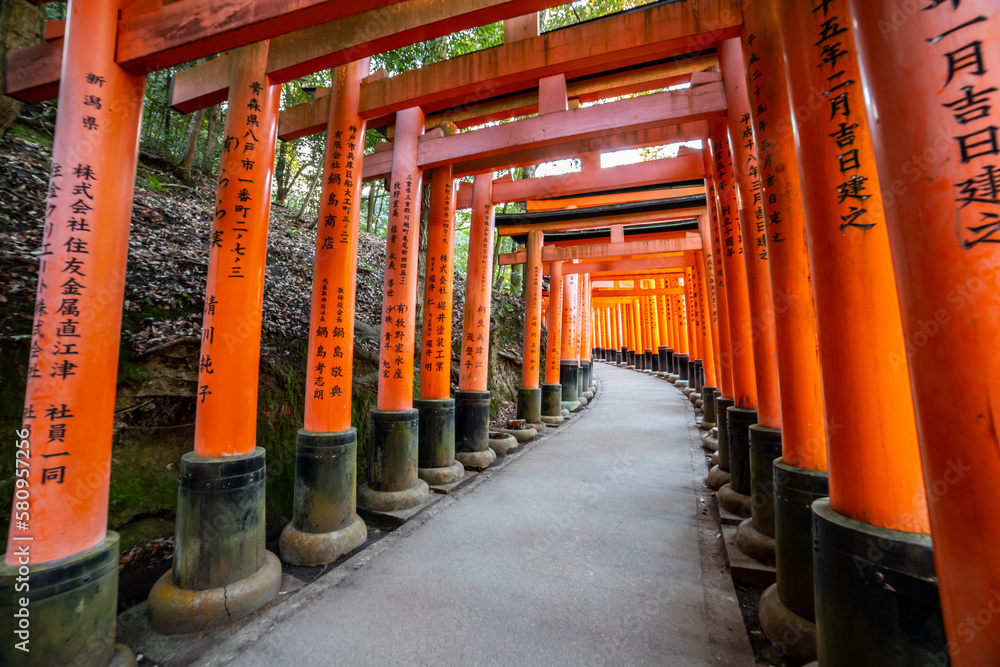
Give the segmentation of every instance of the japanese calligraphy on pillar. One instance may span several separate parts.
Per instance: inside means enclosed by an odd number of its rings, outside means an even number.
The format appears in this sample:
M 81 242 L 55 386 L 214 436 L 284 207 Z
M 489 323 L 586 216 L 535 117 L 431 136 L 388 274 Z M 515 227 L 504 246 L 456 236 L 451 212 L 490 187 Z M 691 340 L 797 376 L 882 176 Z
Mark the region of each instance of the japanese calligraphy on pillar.
M 37 483 L 62 485 L 66 481 L 67 469 L 73 462 L 73 442 L 83 443 L 88 434 L 76 431 L 74 419 L 79 410 L 74 401 L 48 400 L 44 396 L 74 396 L 69 387 L 80 381 L 82 341 L 92 335 L 95 322 L 94 299 L 99 297 L 90 280 L 94 261 L 94 227 L 99 226 L 95 211 L 105 204 L 98 193 L 99 181 L 114 177 L 102 172 L 81 150 L 70 164 L 52 163 L 46 201 L 45 223 L 39 262 L 39 277 L 27 373 L 29 386 L 22 423 L 35 447 L 32 455 L 40 454 L 41 464 Z M 83 76 L 81 99 L 71 112 L 82 110 L 75 133 L 81 142 L 95 141 L 112 126 L 109 105 L 104 101 L 106 78 L 98 73 L 89 72 Z
M 825 105 L 818 119 L 825 125 L 829 141 L 836 146 L 835 157 L 840 178 L 834 185 L 837 195 L 841 231 L 850 228 L 865 230 L 873 228 L 876 223 L 867 214 L 866 201 L 872 197 L 868 182 L 875 175 L 866 173 L 862 166 L 861 147 L 856 141 L 856 131 L 864 121 L 864 101 L 853 46 L 853 39 L 849 36 L 850 17 L 845 3 L 839 0 L 814 0 L 813 18 L 816 38 L 814 44 L 819 67 L 825 81 L 821 91 Z
M 438 229 L 432 228 L 429 234 L 441 235 L 442 244 L 428 242 L 424 314 L 425 322 L 424 326 L 422 363 L 424 373 L 450 373 L 451 349 L 452 270 L 454 229 L 452 211 L 453 182 L 449 180 L 443 187 L 443 203 L 444 213 L 441 219 L 436 222 Z
M 767 259 L 767 231 L 763 213 L 760 171 L 754 145 L 753 132 L 750 113 L 744 113 L 739 120 L 742 127 L 740 139 L 741 145 L 746 152 L 746 162 L 745 167 L 749 180 L 750 192 L 752 199 L 750 207 L 753 213 L 754 234 L 754 249 L 758 261 Z M 752 82 L 761 76 L 758 70 L 755 74 L 751 73 Z
M 412 349 L 408 352 L 406 340 L 413 335 L 409 328 L 413 316 L 404 298 L 409 280 L 408 270 L 410 233 L 412 228 L 414 182 L 412 176 L 407 174 L 402 181 L 393 181 L 391 196 L 391 215 L 388 238 L 389 247 L 387 257 L 384 301 L 383 306 L 383 349 L 381 374 L 383 379 L 404 380 Z
M 256 387 L 262 305 L 263 271 L 267 248 L 270 187 L 277 119 L 277 86 L 249 72 L 263 72 L 267 47 L 252 47 L 242 52 L 237 66 L 240 72 L 230 89 L 229 109 L 220 161 L 213 229 L 210 242 L 208 279 L 203 322 L 197 398 L 199 410 L 196 420 L 196 452 L 203 446 L 219 446 L 234 454 L 229 443 L 254 441 L 249 420 L 236 432 L 229 432 L 222 419 L 208 416 L 201 406 L 229 410 L 249 399 L 255 408 L 255 395 L 248 397 L 248 387 Z
M 356 103 L 339 98 L 356 96 L 355 91 L 346 89 L 354 85 L 352 73 L 335 70 L 338 86 L 343 79 L 343 86 L 328 124 L 316 241 L 315 273 L 319 285 L 314 284 L 311 327 L 309 339 L 309 373 L 311 400 L 306 400 L 306 429 L 320 432 L 345 430 L 350 427 L 351 387 L 354 341 L 354 294 L 357 260 L 358 213 L 355 204 L 361 184 L 358 178 L 363 147 L 364 125 L 357 116 Z
M 724 141 L 716 139 L 713 142 L 713 158 L 715 162 L 715 173 L 720 203 L 719 207 L 720 227 L 725 254 L 729 257 L 743 254 L 743 245 L 739 227 L 734 221 L 735 212 L 731 208 L 736 196 L 730 190 L 735 187 L 730 171 L 732 167 L 732 161 L 729 149 Z
M 950 27 L 926 34 L 925 40 L 938 62 L 940 87 L 939 99 L 951 118 L 947 132 L 963 168 L 959 170 L 962 180 L 953 183 L 957 207 L 963 230 L 963 248 L 968 249 L 983 243 L 1000 243 L 1000 151 L 998 118 L 992 107 L 998 92 L 997 86 L 990 86 L 984 77 L 994 77 L 997 73 L 989 71 L 988 64 L 997 60 L 987 56 L 987 50 L 997 48 L 997 33 L 1000 23 L 996 12 L 980 12 L 976 5 L 962 7 L 960 0 L 931 0 L 921 11 L 940 13 L 938 20 L 920 23 L 925 26 Z

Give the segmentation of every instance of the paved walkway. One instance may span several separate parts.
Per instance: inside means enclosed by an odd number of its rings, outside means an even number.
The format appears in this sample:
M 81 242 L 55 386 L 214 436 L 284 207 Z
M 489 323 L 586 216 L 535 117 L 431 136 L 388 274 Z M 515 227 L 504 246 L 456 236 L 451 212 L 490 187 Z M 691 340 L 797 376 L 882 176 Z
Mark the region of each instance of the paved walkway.
M 271 623 L 264 618 L 240 630 L 242 639 L 203 656 L 200 664 L 269 665 L 495 665 L 750 665 L 754 664 L 711 514 L 709 492 L 700 484 L 706 471 L 691 407 L 680 392 L 661 380 L 598 363 L 594 366 L 602 388 L 596 402 L 580 417 L 470 488 L 435 505 L 424 520 L 412 523 L 379 543 L 339 578 L 334 572 L 308 586 L 325 588 L 296 600 L 304 589 L 273 609 L 283 611 Z

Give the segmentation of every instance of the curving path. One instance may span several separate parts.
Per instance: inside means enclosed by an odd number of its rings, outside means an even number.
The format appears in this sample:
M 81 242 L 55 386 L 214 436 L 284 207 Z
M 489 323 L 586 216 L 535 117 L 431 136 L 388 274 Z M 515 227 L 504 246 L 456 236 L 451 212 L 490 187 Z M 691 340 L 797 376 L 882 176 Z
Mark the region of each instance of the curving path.
M 198 664 L 268 665 L 459 664 L 520 665 L 754 665 L 711 511 L 711 496 L 701 483 L 706 470 L 691 406 L 678 391 L 662 380 L 597 363 L 600 394 L 581 416 L 453 496 L 338 569 L 266 612 L 199 659 Z

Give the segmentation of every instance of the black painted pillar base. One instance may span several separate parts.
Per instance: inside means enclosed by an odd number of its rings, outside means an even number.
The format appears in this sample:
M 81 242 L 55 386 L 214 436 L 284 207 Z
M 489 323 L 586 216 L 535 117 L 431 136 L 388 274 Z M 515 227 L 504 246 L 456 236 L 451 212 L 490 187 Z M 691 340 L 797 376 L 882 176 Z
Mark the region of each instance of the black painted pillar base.
M 431 486 L 447 485 L 459 481 L 465 474 L 464 466 L 455 459 L 455 432 L 456 416 L 455 399 L 414 399 L 414 408 L 419 412 L 418 439 L 418 477 Z
M 277 557 L 265 549 L 265 450 L 258 446 L 253 452 L 229 457 L 203 458 L 189 452 L 182 457 L 179 475 L 179 486 L 173 566 L 152 588 L 148 601 L 153 628 L 162 634 L 180 634 L 200 631 L 224 625 L 248 615 L 273 599 L 281 587 L 281 566 Z
M 790 466 L 779 457 L 773 463 L 777 583 L 780 600 L 790 611 L 808 621 L 815 622 L 813 578 L 812 502 L 828 496 L 828 477 L 826 473 Z
M 771 538 L 775 536 L 773 462 L 781 456 L 781 430 L 755 424 L 749 427 L 751 496 L 753 504 L 753 525 L 756 530 Z
M 455 392 L 456 410 L 456 420 L 455 445 L 457 453 L 466 453 L 483 452 L 489 449 L 490 391 L 465 391 L 459 390 Z
M 701 394 L 703 393 L 704 379 L 704 363 L 702 359 L 696 359 L 694 362 L 694 386 L 697 393 Z
M 642 352 L 640 352 L 635 355 L 635 370 L 640 371 L 644 369 L 645 358 Z
M 670 348 L 667 346 L 658 346 L 657 350 L 658 366 L 658 373 L 667 373 L 669 368 L 668 361 L 668 357 L 667 353 Z
M 702 386 L 702 397 L 703 403 L 702 407 L 703 415 L 701 427 L 706 430 L 713 428 L 716 424 L 716 396 L 717 388 L 713 386 Z
M 562 384 L 542 384 L 541 399 L 542 422 L 548 425 L 556 425 L 561 424 L 563 420 L 562 413 Z
M 636 356 L 634 350 L 628 350 L 628 366 L 632 368 L 636 368 Z
M 518 419 L 523 419 L 529 424 L 533 424 L 541 422 L 542 410 L 542 389 L 538 388 L 525 388 L 523 387 L 518 389 L 516 414 Z
M 580 370 L 582 393 L 588 400 L 593 397 L 592 384 L 592 375 L 593 369 L 592 364 L 588 361 L 581 362 Z
M 730 407 L 727 411 L 728 436 L 731 483 L 733 490 L 749 497 L 751 493 L 750 466 L 750 426 L 757 423 L 757 410 Z
M 578 407 L 578 384 L 579 366 L 577 360 L 560 360 L 560 383 L 562 387 L 562 399 L 563 403 L 577 404 L 570 409 Z
M 675 353 L 674 358 L 676 366 L 676 373 L 679 377 L 675 383 L 682 383 L 677 386 L 687 386 L 689 382 L 688 361 L 688 353 Z
M 89 667 L 107 667 L 114 659 L 116 664 L 136 664 L 135 656 L 127 647 L 115 644 L 118 582 L 119 534 L 109 530 L 105 539 L 90 549 L 59 560 L 36 564 L 31 563 L 32 542 L 14 542 L 13 555 L 27 553 L 24 564 L 0 567 L 0 664 L 45 667 L 53 665 L 83 665 Z M 28 600 L 28 606 L 20 606 L 21 598 Z
M 850 665 L 854 667 L 901 667 L 915 665 L 947 665 L 949 655 L 941 611 L 930 535 L 887 529 L 851 519 L 833 510 L 828 498 L 813 502 L 814 573 L 818 638 L 818 658 L 821 665 Z
M 390 411 L 374 410 L 370 411 L 367 483 L 358 488 L 357 503 L 360 508 L 376 512 L 398 511 L 416 507 L 427 500 L 429 492 L 427 483 L 418 478 L 419 412 L 415 409 L 400 411 Z
M 316 433 L 300 430 L 297 435 L 293 511 L 293 519 L 284 529 L 279 540 L 280 553 L 283 561 L 294 565 L 313 566 L 328 564 L 363 544 L 367 538 L 367 528 L 363 520 L 356 515 L 356 459 L 357 431 L 353 427 L 346 431 L 329 433 Z
M 643 369 L 646 371 L 652 372 L 653 368 L 653 351 L 650 349 L 646 349 L 643 353 L 644 360 L 643 361 Z
M 730 452 L 728 418 L 728 409 L 734 405 L 734 399 L 720 396 L 716 397 L 716 421 L 719 459 L 719 465 L 722 470 L 726 472 L 730 472 L 731 463 Z
M 622 364 L 627 365 L 628 361 L 628 350 L 627 346 L 622 346 L 620 349 L 620 353 L 618 357 L 618 362 L 621 366 Z
M 659 358 L 659 354 L 653 354 L 652 357 L 651 373 L 658 373 L 660 369 Z

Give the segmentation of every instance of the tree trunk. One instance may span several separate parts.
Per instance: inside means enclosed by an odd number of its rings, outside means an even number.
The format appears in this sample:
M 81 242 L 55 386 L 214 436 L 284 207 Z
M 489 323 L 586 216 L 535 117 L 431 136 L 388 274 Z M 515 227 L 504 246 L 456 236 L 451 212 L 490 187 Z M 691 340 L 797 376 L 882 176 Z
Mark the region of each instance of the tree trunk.
M 209 175 L 213 173 L 215 155 L 218 144 L 219 123 L 221 114 L 220 105 L 217 104 L 211 107 L 208 114 L 208 123 L 206 143 L 201 166 L 202 171 Z
M 372 226 L 373 224 L 375 197 L 375 182 L 371 182 L 369 187 L 368 200 L 368 206 L 366 224 L 366 231 L 370 234 L 373 230 Z
M 283 203 L 282 195 L 284 190 L 287 174 L 287 164 L 288 142 L 284 141 L 280 141 L 280 147 L 278 151 L 278 155 L 274 178 L 275 178 L 275 194 L 274 199 L 279 203 Z
M 301 220 L 312 196 L 318 182 L 320 179 L 321 173 L 318 169 L 312 180 L 305 198 L 294 221 L 297 223 Z M 312 226 L 311 227 L 315 226 L 315 222 Z
M 204 115 L 204 109 L 197 110 L 191 120 L 186 150 L 181 162 L 181 177 L 183 181 L 190 182 L 193 165 L 197 149 L 198 141 Z
M 0 0 L 0 53 L 33 45 L 40 42 L 44 33 L 44 7 L 35 5 L 25 0 Z M 0 95 L 0 140 L 2 140 L 8 130 L 20 113 L 24 103 L 9 97 Z M 3 86 L 3 73 L 0 67 L 0 90 Z

